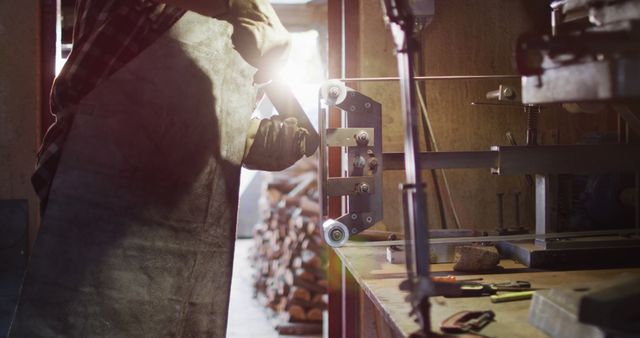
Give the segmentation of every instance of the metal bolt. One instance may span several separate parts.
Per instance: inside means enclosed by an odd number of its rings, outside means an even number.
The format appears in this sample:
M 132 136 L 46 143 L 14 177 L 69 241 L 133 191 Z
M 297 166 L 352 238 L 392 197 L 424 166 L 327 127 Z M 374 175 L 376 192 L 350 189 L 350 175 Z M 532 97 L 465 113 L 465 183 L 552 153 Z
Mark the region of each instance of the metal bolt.
M 354 112 L 356 109 L 356 107 L 352 105 L 351 107 L 350 105 L 350 111 Z
M 330 233 L 330 237 L 333 241 L 338 242 L 339 242 L 344 238 L 344 234 L 342 230 L 340 229 L 332 229 Z
M 369 215 L 366 219 L 366 223 L 369 224 L 373 222 L 373 218 L 370 216 Z
M 513 98 L 515 94 L 511 87 L 504 87 L 503 90 L 503 96 L 506 98 L 511 99 Z
M 357 135 L 355 136 L 357 144 L 364 145 L 368 144 L 369 140 L 369 136 L 367 132 L 362 130 L 363 131 L 359 131 Z
M 369 193 L 370 189 L 369 185 L 365 183 L 361 183 L 358 187 L 358 191 L 361 193 Z
M 358 217 L 358 215 L 354 213 L 353 213 L 350 215 L 352 220 L 356 220 Z
M 365 102 L 364 107 L 367 109 L 371 108 L 371 103 L 369 102 Z
M 376 170 L 378 166 L 378 162 L 376 158 L 371 158 L 369 162 L 369 169 L 373 171 L 375 171 Z
M 340 94 L 340 89 L 337 87 L 330 87 L 328 93 L 329 97 L 334 98 L 338 98 Z
M 358 230 L 357 231 L 357 227 L 356 229 L 355 227 L 351 229 L 351 233 L 354 234 L 356 234 Z

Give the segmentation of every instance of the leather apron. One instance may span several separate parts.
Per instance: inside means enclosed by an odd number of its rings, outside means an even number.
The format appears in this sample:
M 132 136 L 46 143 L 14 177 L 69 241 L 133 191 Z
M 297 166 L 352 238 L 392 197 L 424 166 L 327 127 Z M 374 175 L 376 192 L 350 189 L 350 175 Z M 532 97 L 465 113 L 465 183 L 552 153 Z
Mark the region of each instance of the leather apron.
M 230 24 L 188 12 L 153 44 L 99 86 L 68 112 L 74 118 L 53 184 L 40 232 L 34 246 L 10 336 L 19 337 L 225 337 L 237 213 L 240 168 L 255 95 L 252 82 L 253 70 L 232 47 L 230 37 L 232 29 Z

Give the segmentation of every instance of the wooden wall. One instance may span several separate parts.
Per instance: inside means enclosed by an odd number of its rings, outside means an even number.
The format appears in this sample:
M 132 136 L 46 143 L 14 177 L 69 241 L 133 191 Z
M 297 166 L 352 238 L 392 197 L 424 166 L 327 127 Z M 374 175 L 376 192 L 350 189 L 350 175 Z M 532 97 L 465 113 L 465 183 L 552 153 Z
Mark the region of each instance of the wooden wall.
M 39 28 L 38 1 L 0 1 L 0 61 L 0 199 L 24 199 L 29 201 L 30 231 L 31 239 L 35 235 L 38 203 L 30 183 L 30 177 L 34 168 L 36 149 L 36 118 L 39 108 L 39 87 L 38 58 Z M 0 227 L 0 237 L 3 231 Z
M 513 47 L 518 36 L 525 31 L 547 29 L 548 25 L 547 5 L 542 1 L 520 0 L 436 0 L 436 13 L 432 23 L 421 33 L 423 75 L 466 75 L 515 74 L 512 64 Z M 505 133 L 511 131 L 519 143 L 524 143 L 526 116 L 521 108 L 484 107 L 470 106 L 471 101 L 484 101 L 485 93 L 498 88 L 499 84 L 519 86 L 519 80 L 454 80 L 425 82 L 428 111 L 439 151 L 488 150 L 491 145 L 508 145 Z M 514 192 L 521 192 L 521 224 L 530 227 L 534 227 L 533 200 L 533 189 L 527 185 L 523 177 L 494 176 L 487 170 L 448 170 L 446 174 L 452 200 L 462 228 L 493 229 L 497 227 L 497 193 L 505 193 L 504 212 L 505 226 L 513 226 L 515 221 Z M 359 76 L 397 76 L 397 69 L 393 43 L 383 21 L 379 0 L 361 0 L 359 11 Z M 540 118 L 540 141 L 545 144 L 560 143 L 574 143 L 584 132 L 593 131 L 616 130 L 615 117 L 611 114 L 582 115 L 569 114 L 556 105 L 545 109 Z M 383 147 L 385 152 L 401 152 L 403 139 L 402 121 L 398 82 L 372 83 L 360 83 L 359 90 L 383 104 Z M 402 213 L 398 183 L 403 181 L 403 172 L 386 172 L 385 180 L 384 224 L 377 227 L 400 231 Z M 426 171 L 424 176 L 428 186 L 429 227 L 441 228 L 433 181 Z M 456 227 L 448 195 L 443 191 L 447 225 L 450 229 Z M 437 174 L 442 191 L 445 187 L 441 170 Z

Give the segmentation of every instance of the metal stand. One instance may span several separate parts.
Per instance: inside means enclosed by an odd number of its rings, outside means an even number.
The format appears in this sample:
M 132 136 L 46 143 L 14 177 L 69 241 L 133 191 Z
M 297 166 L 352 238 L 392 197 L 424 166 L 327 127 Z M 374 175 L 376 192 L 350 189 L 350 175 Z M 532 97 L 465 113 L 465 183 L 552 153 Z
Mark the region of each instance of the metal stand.
M 389 24 L 396 46 L 404 126 L 404 158 L 406 182 L 402 187 L 403 192 L 405 237 L 406 245 L 406 261 L 408 277 L 409 300 L 412 306 L 412 313 L 416 314 L 424 335 L 431 336 L 430 309 L 429 296 L 435 295 L 433 282 L 430 278 L 428 232 L 425 191 L 421 176 L 422 166 L 418 158 L 419 152 L 418 116 L 416 100 L 416 88 L 413 69 L 413 56 L 419 48 L 419 43 L 414 38 L 414 34 L 419 23 L 415 11 L 428 9 L 431 3 L 416 1 L 411 4 L 400 1 L 384 1 L 386 18 Z

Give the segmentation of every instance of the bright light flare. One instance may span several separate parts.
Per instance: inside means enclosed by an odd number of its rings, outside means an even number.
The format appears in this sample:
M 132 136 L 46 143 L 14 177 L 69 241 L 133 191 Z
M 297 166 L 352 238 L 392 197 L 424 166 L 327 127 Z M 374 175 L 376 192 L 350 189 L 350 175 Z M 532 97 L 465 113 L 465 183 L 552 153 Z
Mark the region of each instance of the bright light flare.
M 321 82 L 323 78 L 322 64 L 318 47 L 318 32 L 314 30 L 303 32 L 291 33 L 292 43 L 289 57 L 287 62 L 278 73 L 279 77 L 291 86 Z

